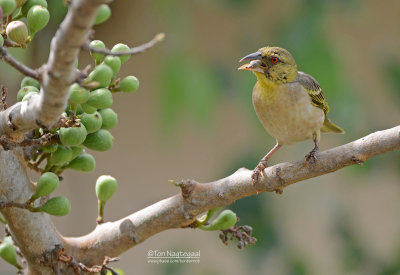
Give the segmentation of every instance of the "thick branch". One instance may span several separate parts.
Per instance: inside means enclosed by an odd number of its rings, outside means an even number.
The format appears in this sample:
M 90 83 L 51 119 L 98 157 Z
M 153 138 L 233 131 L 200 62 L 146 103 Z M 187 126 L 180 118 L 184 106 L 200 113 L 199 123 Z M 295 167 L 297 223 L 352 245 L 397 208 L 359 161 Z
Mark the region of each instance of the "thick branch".
M 30 100 L 18 103 L 10 107 L 5 111 L 0 113 L 0 136 L 5 134 L 17 140 L 21 140 L 24 133 L 35 128 L 44 126 L 48 127 L 55 123 L 65 109 L 68 98 L 68 88 L 76 79 L 77 74 L 74 65 L 79 53 L 81 47 L 88 38 L 88 34 L 94 20 L 98 7 L 108 0 L 94 0 L 88 1 L 80 0 L 72 1 L 72 3 L 65 18 L 51 42 L 50 53 L 48 61 L 41 69 L 41 88 L 40 96 L 31 98 Z
M 240 169 L 232 175 L 214 182 L 200 184 L 189 180 L 181 183 L 182 193 L 163 200 L 118 221 L 101 224 L 92 232 L 85 236 L 77 238 L 64 238 L 64 245 L 66 250 L 72 252 L 73 256 L 88 265 L 101 262 L 105 256 L 114 257 L 135 245 L 160 232 L 168 229 L 184 227 L 193 222 L 196 216 L 206 211 L 216 207 L 229 205 L 239 199 L 263 192 L 281 191 L 286 187 L 293 183 L 332 172 L 347 166 L 355 164 L 361 164 L 370 158 L 389 151 L 400 150 L 400 126 L 386 130 L 379 131 L 352 142 L 320 153 L 315 164 L 309 165 L 304 159 L 283 163 L 267 168 L 256 186 L 251 185 L 251 171 L 246 169 Z

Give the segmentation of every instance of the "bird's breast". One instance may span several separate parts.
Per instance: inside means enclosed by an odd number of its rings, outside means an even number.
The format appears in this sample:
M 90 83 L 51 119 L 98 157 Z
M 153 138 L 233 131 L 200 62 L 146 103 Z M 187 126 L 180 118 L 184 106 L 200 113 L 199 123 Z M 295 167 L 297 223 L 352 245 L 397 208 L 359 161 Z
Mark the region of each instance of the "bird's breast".
M 323 110 L 311 104 L 311 98 L 299 83 L 290 83 L 279 85 L 262 85 L 257 82 L 254 88 L 252 97 L 255 110 L 259 119 L 267 131 L 281 144 L 291 144 L 291 143 L 312 138 L 313 132 L 319 131 L 323 124 L 325 117 Z

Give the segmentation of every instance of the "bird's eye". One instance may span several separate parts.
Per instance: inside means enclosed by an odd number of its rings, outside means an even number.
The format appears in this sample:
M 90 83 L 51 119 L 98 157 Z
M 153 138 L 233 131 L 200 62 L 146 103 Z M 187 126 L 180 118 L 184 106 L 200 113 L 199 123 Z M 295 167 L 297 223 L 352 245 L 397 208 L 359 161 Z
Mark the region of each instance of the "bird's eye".
M 280 60 L 276 57 L 272 57 L 271 60 L 272 63 L 276 63 Z

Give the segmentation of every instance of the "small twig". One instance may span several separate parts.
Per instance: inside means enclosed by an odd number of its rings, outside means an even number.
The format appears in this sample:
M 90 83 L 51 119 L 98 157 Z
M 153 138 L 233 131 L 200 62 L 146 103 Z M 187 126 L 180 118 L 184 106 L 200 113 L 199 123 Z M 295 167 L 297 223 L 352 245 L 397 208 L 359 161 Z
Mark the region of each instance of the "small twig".
M 13 58 L 4 47 L 0 46 L 0 57 L 9 64 L 20 72 L 27 76 L 29 76 L 37 80 L 39 80 L 40 79 L 40 75 L 37 71 L 32 69 L 28 67 L 22 63 Z
M 17 147 L 22 147 L 37 146 L 41 147 L 42 146 L 54 144 L 58 142 L 59 138 L 58 134 L 47 133 L 40 137 L 41 138 L 33 139 L 26 138 L 21 142 L 15 142 L 11 140 L 4 136 L 0 137 L 0 145 L 2 145 L 5 151 L 6 150 L 10 150 Z
M 0 110 L 3 111 L 7 109 L 7 105 L 6 102 L 8 91 L 6 87 L 2 85 L 1 86 L 1 108 Z
M 100 49 L 94 48 L 89 45 L 91 41 L 87 41 L 84 46 L 83 44 L 83 49 L 88 50 L 92 52 L 98 53 L 102 53 L 106 55 L 116 56 L 131 55 L 139 54 L 144 52 L 148 50 L 154 46 L 158 43 L 164 40 L 166 34 L 162 33 L 158 33 L 153 39 L 146 43 L 136 47 L 130 48 L 131 49 L 127 51 L 115 52 L 111 52 L 111 50 L 107 49 Z
M 10 40 L 6 39 L 4 39 L 4 46 L 9 47 L 21 48 L 21 45 Z
M 76 274 L 81 274 L 81 272 L 98 273 L 102 271 L 103 270 L 112 270 L 111 268 L 107 267 L 108 264 L 112 262 L 119 261 L 119 258 L 111 258 L 107 256 L 106 255 L 102 265 L 94 265 L 90 267 L 87 266 L 75 260 L 72 256 L 65 254 L 65 253 L 64 249 L 60 249 L 58 260 L 65 263 L 73 269 Z
M 25 209 L 30 209 L 30 206 L 28 204 L 24 203 L 10 202 L 0 201 L 0 208 L 4 208 L 13 207 Z

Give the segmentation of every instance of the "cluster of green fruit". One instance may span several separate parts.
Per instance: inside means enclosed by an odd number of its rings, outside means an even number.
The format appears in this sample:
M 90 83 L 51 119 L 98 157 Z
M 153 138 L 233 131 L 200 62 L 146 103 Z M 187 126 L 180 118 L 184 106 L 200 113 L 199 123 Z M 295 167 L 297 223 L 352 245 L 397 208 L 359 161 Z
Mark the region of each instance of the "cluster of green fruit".
M 41 30 L 48 24 L 50 17 L 49 11 L 47 9 L 47 4 L 46 0 L 0 0 L 0 6 L 3 12 L 3 16 L 9 16 L 11 19 L 6 26 L 6 30 L 5 30 L 8 39 L 18 44 L 22 47 L 25 47 L 27 43 L 29 43 L 37 32 Z M 0 45 L 3 45 L 3 38 L 1 35 L 0 40 Z
M 89 172 L 95 168 L 95 160 L 92 155 L 84 152 L 84 147 L 97 151 L 107 151 L 113 146 L 113 137 L 109 130 L 116 126 L 118 122 L 117 114 L 111 108 L 113 101 L 113 94 L 120 91 L 125 92 L 135 92 L 139 87 L 139 82 L 137 78 L 133 76 L 127 76 L 121 80 L 115 76 L 119 71 L 122 64 L 126 62 L 130 57 L 129 55 L 119 56 L 106 56 L 100 53 L 91 52 L 96 64 L 93 70 L 83 82 L 82 86 L 76 83 L 70 86 L 68 103 L 64 117 L 64 123 L 60 127 L 49 130 L 39 129 L 37 131 L 36 138 L 50 132 L 52 134 L 57 133 L 59 137 L 59 143 L 45 146 L 34 156 L 33 162 L 36 162 L 38 158 L 47 160 L 47 164 L 43 172 L 52 171 L 59 175 L 67 168 L 80 171 Z M 18 92 L 17 97 L 17 101 L 28 101 L 32 96 L 37 96 L 40 90 L 40 83 L 36 80 L 26 76 L 21 83 L 21 88 Z M 130 48 L 123 44 L 119 43 L 112 48 L 111 52 L 116 52 L 125 51 Z M 105 47 L 104 43 L 96 39 L 90 43 L 93 48 L 97 48 Z

